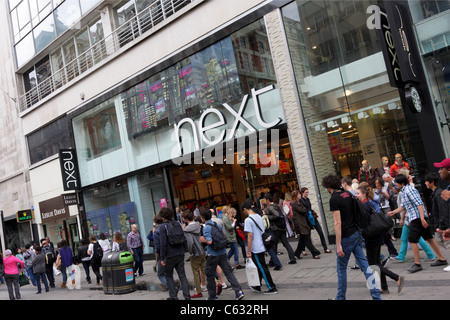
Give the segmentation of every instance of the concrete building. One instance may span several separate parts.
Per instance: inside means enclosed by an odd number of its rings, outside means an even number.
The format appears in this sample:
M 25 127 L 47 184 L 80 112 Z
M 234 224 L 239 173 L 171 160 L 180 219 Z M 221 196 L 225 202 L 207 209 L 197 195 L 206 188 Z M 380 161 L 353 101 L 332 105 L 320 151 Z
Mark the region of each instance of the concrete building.
M 321 186 L 321 178 L 330 173 L 358 178 L 362 160 L 367 160 L 375 168 L 381 166 L 381 157 L 388 156 L 392 165 L 397 153 L 407 160 L 420 185 L 424 173 L 433 169 L 431 164 L 449 155 L 448 108 L 448 26 L 435 31 L 434 23 L 445 26 L 449 11 L 445 1 L 398 1 L 414 23 L 412 33 L 404 32 L 419 50 L 413 53 L 424 71 L 419 79 L 409 79 L 402 69 L 402 83 L 392 83 L 392 71 L 387 67 L 382 31 L 371 27 L 377 20 L 370 1 L 156 0 L 58 0 L 8 0 L 1 11 L 3 30 L 1 56 L 0 100 L 5 109 L 2 115 L 2 165 L 0 169 L 0 187 L 5 230 L 25 229 L 26 236 L 13 240 L 3 237 L 1 245 L 20 246 L 26 240 L 49 236 L 55 244 L 65 238 L 75 250 L 81 237 L 103 233 L 111 239 L 115 232 L 129 233 L 131 224 L 137 224 L 144 239 L 145 254 L 153 253 L 144 238 L 152 230 L 153 218 L 162 206 L 195 208 L 199 206 L 212 206 L 219 212 L 225 203 L 240 204 L 250 196 L 257 202 L 261 193 L 278 191 L 283 197 L 289 192 L 304 186 L 309 188 L 311 201 L 329 241 L 333 241 L 333 223 L 328 204 L 329 196 Z M 414 113 L 408 108 L 411 83 L 418 88 L 422 98 L 422 112 Z M 34 218 L 24 223 L 10 223 L 18 211 L 34 208 Z

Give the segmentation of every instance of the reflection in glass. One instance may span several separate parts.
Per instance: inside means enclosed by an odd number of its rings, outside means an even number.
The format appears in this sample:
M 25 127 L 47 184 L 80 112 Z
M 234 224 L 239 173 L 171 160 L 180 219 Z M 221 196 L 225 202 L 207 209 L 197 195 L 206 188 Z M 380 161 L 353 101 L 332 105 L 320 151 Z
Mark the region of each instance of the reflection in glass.
M 38 53 L 54 40 L 56 37 L 54 25 L 54 20 L 53 15 L 49 15 L 46 19 L 39 24 L 33 31 L 35 43 L 36 51 Z
M 81 13 L 78 0 L 65 0 L 54 12 L 57 34 L 60 35 L 65 31 L 69 29 L 73 24 L 81 18 Z
M 35 51 L 34 44 L 33 40 L 32 33 L 30 33 L 19 42 L 15 47 L 17 62 L 17 64 L 19 68 L 35 55 Z
M 86 13 L 101 1 L 102 0 L 80 0 L 81 10 L 81 11 L 83 15 Z

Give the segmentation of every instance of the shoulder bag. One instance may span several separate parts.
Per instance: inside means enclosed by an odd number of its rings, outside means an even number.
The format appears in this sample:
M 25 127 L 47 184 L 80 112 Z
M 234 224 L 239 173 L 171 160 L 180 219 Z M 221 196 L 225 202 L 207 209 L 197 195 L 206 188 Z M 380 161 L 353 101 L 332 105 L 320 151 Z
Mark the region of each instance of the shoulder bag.
M 249 216 L 249 218 L 253 221 L 256 226 L 262 233 L 262 237 L 264 246 L 265 246 L 266 250 L 268 250 L 273 247 L 275 238 L 274 237 L 270 228 L 264 231 L 263 231 L 253 218 Z

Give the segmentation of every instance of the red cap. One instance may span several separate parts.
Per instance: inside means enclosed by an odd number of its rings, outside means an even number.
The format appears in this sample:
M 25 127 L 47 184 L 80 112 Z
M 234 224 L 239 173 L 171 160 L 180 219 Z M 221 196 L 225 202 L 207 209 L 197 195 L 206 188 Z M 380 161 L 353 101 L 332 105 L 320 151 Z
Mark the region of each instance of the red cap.
M 434 166 L 438 168 L 445 168 L 450 169 L 450 158 L 446 158 L 448 159 L 444 159 L 442 162 L 438 163 L 434 163 Z

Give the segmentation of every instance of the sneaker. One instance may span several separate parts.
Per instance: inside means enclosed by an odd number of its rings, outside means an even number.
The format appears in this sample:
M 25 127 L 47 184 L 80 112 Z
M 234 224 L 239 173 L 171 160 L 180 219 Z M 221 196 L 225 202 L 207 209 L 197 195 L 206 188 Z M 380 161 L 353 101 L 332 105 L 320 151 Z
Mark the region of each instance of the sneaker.
M 278 292 L 275 288 L 270 290 L 264 291 L 263 295 L 264 294 L 269 295 L 274 294 L 278 294 Z
M 411 268 L 410 268 L 407 270 L 411 273 L 413 273 L 423 270 L 421 265 L 413 264 Z
M 217 284 L 217 288 L 216 295 L 220 295 L 220 294 L 222 291 L 222 284 L 218 283 Z
M 450 265 L 448 266 L 447 267 L 442 270 L 444 271 L 450 271 Z
M 202 292 L 206 292 L 207 291 L 207 287 L 202 285 L 201 286 Z
M 222 283 L 221 286 L 222 284 L 222 289 L 225 289 L 229 287 L 225 284 L 227 283 Z
M 201 293 L 197 293 L 192 295 L 191 294 L 191 298 L 199 298 L 203 297 L 203 294 Z
M 261 287 L 259 286 L 250 286 L 251 289 L 257 292 L 261 292 Z
M 240 290 L 237 294 L 235 298 L 235 300 L 242 300 L 244 298 L 244 294 L 242 290 Z
M 355 265 L 351 267 L 352 270 L 356 270 L 360 269 L 359 266 Z
M 393 261 L 399 262 L 402 263 L 405 261 L 400 259 L 399 260 L 398 256 L 393 257 L 389 258 Z
M 443 260 L 437 259 L 436 261 L 430 264 L 430 266 L 439 266 L 448 265 L 448 264 L 447 260 Z

